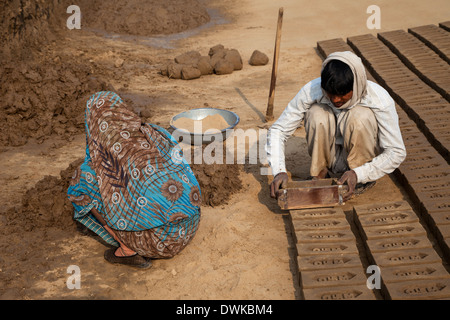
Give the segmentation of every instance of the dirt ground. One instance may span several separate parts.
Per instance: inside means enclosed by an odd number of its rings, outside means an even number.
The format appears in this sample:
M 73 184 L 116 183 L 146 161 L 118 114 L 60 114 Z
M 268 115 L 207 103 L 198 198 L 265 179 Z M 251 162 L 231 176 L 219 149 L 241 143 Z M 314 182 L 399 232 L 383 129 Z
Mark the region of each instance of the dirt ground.
M 276 119 L 303 84 L 319 76 L 322 61 L 315 49 L 317 41 L 417 26 L 449 20 L 450 1 L 444 0 L 418 0 L 376 1 L 381 10 L 381 30 L 368 30 L 366 24 L 369 15 L 366 11 L 373 1 L 251 0 L 225 0 L 221 1 L 199 1 L 209 9 L 210 20 L 203 18 L 204 25 L 181 33 L 162 36 L 120 35 L 103 32 L 99 33 L 87 27 L 71 30 L 44 41 L 31 70 L 12 63 L 10 67 L 2 70 L 2 83 L 9 82 L 10 91 L 2 84 L 2 101 L 21 101 L 16 109 L 2 104 L 2 135 L 0 149 L 0 184 L 0 299 L 235 299 L 292 300 L 301 298 L 295 267 L 295 253 L 286 212 L 281 211 L 268 192 L 270 176 L 261 175 L 262 164 L 246 164 L 233 171 L 217 169 L 232 184 L 241 185 L 240 189 L 213 206 L 203 205 L 199 230 L 190 244 L 178 255 L 171 259 L 153 261 L 153 268 L 144 271 L 109 264 L 102 258 L 106 247 L 94 237 L 80 233 L 67 213 L 70 209 L 64 196 L 71 163 L 84 157 L 85 143 L 82 122 L 85 99 L 97 90 L 114 88 L 142 118 L 167 128 L 171 117 L 185 110 L 208 106 L 235 111 L 240 117 L 239 129 L 265 130 L 270 124 L 263 121 L 268 99 L 278 8 L 284 6 L 284 15 L 274 114 Z M 196 50 L 206 55 L 211 47 L 218 44 L 239 50 L 243 61 L 243 69 L 227 75 L 209 75 L 193 80 L 174 80 L 159 74 L 160 68 L 176 56 L 190 50 Z M 304 130 L 300 127 L 287 144 L 287 166 L 293 177 L 301 179 L 309 175 L 310 158 L 307 154 Z M 376 187 L 345 205 L 346 211 L 356 204 L 409 199 L 393 176 L 386 176 L 379 180 Z M 70 265 L 79 266 L 81 273 L 81 289 L 68 289 L 66 283 L 70 274 L 67 270 Z M 255 49 L 269 55 L 270 61 L 266 66 L 249 66 L 248 60 Z M 65 84 L 50 94 L 41 94 L 45 88 L 56 83 Z M 39 67 L 40 60 L 54 64 L 53 73 L 43 66 Z M 65 18 L 70 16 L 63 11 L 59 27 L 65 28 Z M 129 26 L 120 25 L 117 30 L 128 30 Z M 27 98 L 35 105 L 30 110 Z M 106 20 L 110 15 L 106 12 L 101 17 Z M 74 90 L 61 93 L 68 86 Z M 51 106 L 51 113 L 46 113 L 46 106 Z M 91 10 L 87 5 L 82 10 Z

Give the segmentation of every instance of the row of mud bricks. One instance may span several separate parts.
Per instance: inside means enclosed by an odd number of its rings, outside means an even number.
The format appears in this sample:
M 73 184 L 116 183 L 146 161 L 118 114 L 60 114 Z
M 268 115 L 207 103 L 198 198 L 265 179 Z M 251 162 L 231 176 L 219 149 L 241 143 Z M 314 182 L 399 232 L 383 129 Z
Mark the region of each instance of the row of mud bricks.
M 450 275 L 448 269 L 450 258 L 450 177 L 449 156 L 450 134 L 448 127 L 450 116 L 449 94 L 450 82 L 449 54 L 450 48 L 450 21 L 438 25 L 431 25 L 403 30 L 381 33 L 377 36 L 365 35 L 348 38 L 346 42 L 340 38 L 318 42 L 318 50 L 324 58 L 334 51 L 352 51 L 361 57 L 368 71 L 368 78 L 382 85 L 396 101 L 401 129 L 408 155 L 404 162 L 395 173 L 407 191 L 414 205 L 414 209 L 406 202 L 387 203 L 354 207 L 352 214 L 345 214 L 338 208 L 291 211 L 292 224 L 297 241 L 298 263 L 300 283 L 305 299 L 450 299 Z M 369 289 L 365 279 L 371 275 L 366 268 L 370 265 L 379 266 L 381 273 L 381 289 Z M 363 245 L 359 248 L 357 238 Z
M 409 203 L 404 201 L 387 203 L 354 206 L 353 211 L 347 214 L 340 207 L 315 209 L 291 210 L 290 214 L 296 243 L 300 286 L 305 300 L 379 300 L 450 299 L 450 275 L 444 266 L 442 259 L 435 250 L 427 236 L 427 232 Z

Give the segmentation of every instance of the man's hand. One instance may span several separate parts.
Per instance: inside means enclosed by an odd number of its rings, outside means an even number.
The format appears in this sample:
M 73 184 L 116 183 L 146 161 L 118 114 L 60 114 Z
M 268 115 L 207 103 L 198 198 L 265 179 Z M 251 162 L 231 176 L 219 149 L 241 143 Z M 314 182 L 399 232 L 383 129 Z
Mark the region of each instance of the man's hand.
M 279 173 L 275 176 L 273 181 L 270 186 L 270 196 L 273 198 L 277 198 L 277 191 L 282 188 L 287 186 L 288 180 L 288 175 L 286 172 L 283 172 Z
M 348 187 L 348 191 L 343 197 L 343 201 L 345 201 L 349 200 L 352 196 L 355 190 L 355 187 L 357 183 L 357 175 L 354 170 L 350 170 L 345 172 L 342 176 L 337 182 L 340 186 L 347 182 Z

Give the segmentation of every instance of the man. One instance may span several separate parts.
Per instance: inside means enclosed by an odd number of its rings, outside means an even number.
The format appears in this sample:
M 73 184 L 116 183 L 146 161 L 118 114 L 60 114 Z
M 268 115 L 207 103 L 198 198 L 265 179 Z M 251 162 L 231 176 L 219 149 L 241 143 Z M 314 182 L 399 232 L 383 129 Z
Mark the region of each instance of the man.
M 271 197 L 276 198 L 278 190 L 284 187 L 288 181 L 285 164 L 285 143 L 304 120 L 308 150 L 311 157 L 310 175 L 312 179 L 321 179 L 329 177 L 339 177 L 338 184 L 348 183 L 348 191 L 343 200 L 349 200 L 357 188 L 359 193 L 374 185 L 376 180 L 398 168 L 406 156 L 406 152 L 399 126 L 394 102 L 386 90 L 372 81 L 368 81 L 361 59 L 350 51 L 331 53 L 323 63 L 321 76 L 305 85 L 288 105 L 279 118 L 269 129 L 266 150 L 274 178 L 270 187 Z

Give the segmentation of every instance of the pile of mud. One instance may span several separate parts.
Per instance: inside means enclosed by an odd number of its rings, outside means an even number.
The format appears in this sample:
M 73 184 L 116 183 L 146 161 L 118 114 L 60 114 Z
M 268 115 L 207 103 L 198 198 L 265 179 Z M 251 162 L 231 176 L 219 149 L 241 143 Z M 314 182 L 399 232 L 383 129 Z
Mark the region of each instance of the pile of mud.
M 227 49 L 221 44 L 211 47 L 207 55 L 206 56 L 197 51 L 188 51 L 176 57 L 172 61 L 161 67 L 160 72 L 161 75 L 166 76 L 172 79 L 177 79 L 190 80 L 199 78 L 205 75 L 215 74 L 219 75 L 230 74 L 237 70 L 242 70 L 243 66 L 243 61 L 238 49 Z M 254 50 L 248 62 L 252 66 L 261 66 L 265 65 L 270 61 L 266 54 L 258 50 Z
M 227 204 L 233 194 L 239 192 L 242 188 L 242 182 L 240 178 L 241 167 L 237 164 L 192 164 L 191 167 L 199 183 L 202 196 L 202 205 L 207 206 L 214 207 Z
M 62 9 L 64 1 L 28 1 L 8 1 L 0 3 L 0 37 L 2 41 L 0 75 L 0 146 L 17 146 L 24 145 L 30 138 L 34 138 L 41 142 L 52 134 L 65 135 L 68 139 L 75 132 L 80 132 L 83 128 L 83 117 L 84 105 L 88 95 L 93 92 L 110 88 L 104 81 L 93 76 L 90 64 L 80 59 L 59 53 L 51 49 L 51 44 L 57 39 L 64 41 L 64 28 L 59 27 L 66 14 Z
M 80 166 L 84 159 L 80 158 L 71 163 L 67 169 L 61 171 L 60 177 L 50 176 L 46 176 L 42 179 L 32 188 L 27 191 L 23 197 L 21 205 L 9 209 L 6 215 L 7 219 L 7 224 L 9 232 L 13 232 L 32 231 L 36 229 L 55 227 L 64 230 L 75 230 L 75 223 L 72 218 L 73 216 L 73 207 L 67 196 L 67 191 L 75 169 Z M 232 195 L 237 192 L 242 188 L 239 165 L 221 165 L 193 164 L 191 167 L 200 185 L 202 196 L 202 206 L 209 206 L 213 207 L 222 205 L 227 203 Z
M 71 140 L 74 134 L 84 132 L 84 114 L 85 104 L 89 96 L 98 91 L 115 89 L 109 84 L 105 72 L 98 72 L 88 59 L 80 55 L 76 57 L 61 50 L 70 43 L 66 21 L 70 15 L 66 11 L 69 5 L 74 4 L 67 0 L 24 0 L 20 1 L 0 1 L 0 58 L 2 62 L 0 68 L 0 146 L 22 146 L 31 139 L 42 142 L 53 134 L 61 136 Z M 193 28 L 210 20 L 206 9 L 195 0 L 180 1 L 172 0 L 125 1 L 81 0 L 76 3 L 80 8 L 82 16 L 82 27 L 102 28 L 107 31 L 134 34 L 173 33 Z
M 142 36 L 146 36 L 177 33 L 198 27 L 210 21 L 210 17 L 205 7 L 197 0 L 129 0 L 125 1 L 107 0 L 80 0 L 75 3 L 79 6 L 83 16 L 82 27 L 102 30 L 110 33 Z
M 161 74 L 172 79 L 178 79 L 189 80 L 199 78 L 203 75 L 217 74 L 219 75 L 230 74 L 234 71 L 243 69 L 243 64 L 241 56 L 238 50 L 234 49 L 228 49 L 219 43 L 217 46 L 211 47 L 207 55 L 201 55 L 201 53 L 197 51 L 188 51 L 174 58 L 174 61 L 162 67 L 160 71 Z
M 67 192 L 73 173 L 85 159 L 81 158 L 70 164 L 67 169 L 61 171 L 59 178 L 54 176 L 46 176 L 42 179 L 32 188 L 28 190 L 23 197 L 21 205 L 14 208 L 9 209 L 6 215 L 8 220 L 7 225 L 10 232 L 32 231 L 36 229 L 55 227 L 64 230 L 68 230 L 73 229 L 75 225 L 73 219 L 73 207 L 67 196 Z

